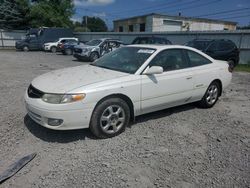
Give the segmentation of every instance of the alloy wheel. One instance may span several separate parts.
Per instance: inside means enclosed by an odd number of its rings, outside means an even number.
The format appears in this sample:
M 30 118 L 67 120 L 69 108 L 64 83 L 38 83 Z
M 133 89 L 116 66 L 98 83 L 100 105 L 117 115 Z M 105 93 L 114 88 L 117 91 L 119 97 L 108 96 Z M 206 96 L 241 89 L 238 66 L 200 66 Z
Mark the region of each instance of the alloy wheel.
M 120 106 L 116 105 L 112 105 L 108 107 L 103 111 L 103 112 L 100 119 L 100 126 L 103 131 L 104 132 L 108 134 L 113 134 L 117 132 L 123 127 L 125 120 L 125 113 L 124 109 Z
M 208 88 L 208 90 L 206 96 L 206 101 L 209 105 L 213 105 L 216 101 L 218 97 L 218 89 L 217 85 L 213 84 Z

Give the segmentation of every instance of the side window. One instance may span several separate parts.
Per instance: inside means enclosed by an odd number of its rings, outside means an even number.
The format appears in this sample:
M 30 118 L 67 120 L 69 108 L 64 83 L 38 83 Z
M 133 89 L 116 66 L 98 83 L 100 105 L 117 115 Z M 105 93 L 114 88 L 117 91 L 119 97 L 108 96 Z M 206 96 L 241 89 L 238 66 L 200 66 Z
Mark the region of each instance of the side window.
M 154 44 L 167 44 L 165 40 L 161 38 L 154 38 Z
M 189 59 L 190 65 L 191 67 L 200 66 L 204 65 L 212 63 L 211 62 L 211 61 L 199 54 L 195 52 L 188 50 L 186 50 L 188 59 Z
M 219 51 L 226 51 L 231 50 L 235 47 L 229 42 L 223 41 L 221 42 L 219 42 Z
M 149 65 L 152 66 L 159 66 L 163 67 L 164 72 L 168 71 L 181 69 L 186 68 L 189 66 L 188 63 L 183 56 L 182 50 L 178 49 L 169 49 L 171 50 L 166 50 L 162 52 L 161 52 L 151 61 Z
M 59 42 L 63 43 L 67 40 L 62 40 Z
M 214 43 L 210 44 L 207 50 L 208 51 L 214 52 L 218 50 L 218 43 L 216 42 L 212 42 Z

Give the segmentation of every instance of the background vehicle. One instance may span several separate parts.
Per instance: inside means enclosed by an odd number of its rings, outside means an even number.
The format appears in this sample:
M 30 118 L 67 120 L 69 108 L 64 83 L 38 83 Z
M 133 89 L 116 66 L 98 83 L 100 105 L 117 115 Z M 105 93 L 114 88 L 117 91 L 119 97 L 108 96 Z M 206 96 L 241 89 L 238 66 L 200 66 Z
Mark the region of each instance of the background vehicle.
M 239 51 L 237 47 L 231 40 L 217 39 L 216 40 L 210 39 L 195 39 L 185 44 L 188 46 L 193 47 L 200 50 L 215 59 L 228 61 L 232 67 L 235 67 L 239 62 Z
M 46 51 L 50 51 L 54 53 L 58 51 L 59 49 L 60 51 L 60 45 L 64 44 L 62 43 L 71 42 L 76 42 L 79 40 L 76 38 L 71 37 L 73 38 L 60 38 L 56 40 L 54 41 L 56 42 L 52 42 L 46 43 L 44 45 L 44 50 Z
M 79 60 L 87 60 L 94 61 L 104 55 L 118 48 L 123 45 L 123 42 L 118 40 L 112 39 L 103 38 L 101 39 L 95 39 L 88 42 L 83 45 L 78 45 L 74 47 L 74 57 L 78 59 Z
M 44 43 L 51 42 L 57 40 L 62 37 L 73 37 L 73 33 L 71 29 L 61 28 L 42 28 L 38 29 L 30 29 L 25 38 L 25 39 L 16 42 L 15 45 L 16 49 L 19 49 L 24 51 L 35 50 L 43 50 L 44 44 Z
M 72 42 L 68 42 L 60 45 L 60 49 L 63 54 L 66 55 L 72 55 L 74 51 L 74 47 L 78 45 L 84 45 L 84 42 L 78 42 L 74 41 Z
M 132 44 L 172 44 L 172 42 L 164 38 L 159 37 L 155 37 L 153 36 L 151 37 L 137 37 L 133 40 Z
M 203 108 L 210 108 L 214 106 L 221 95 L 224 88 L 228 86 L 232 78 L 232 74 L 226 61 L 215 60 L 207 55 L 196 49 L 184 46 L 170 45 L 133 45 L 120 48 L 104 56 L 91 64 L 63 69 L 44 74 L 34 79 L 25 94 L 25 98 L 28 115 L 39 124 L 45 127 L 56 130 L 67 130 L 85 128 L 90 128 L 93 133 L 98 137 L 103 138 L 112 137 L 120 134 L 134 117 L 151 112 L 180 105 L 194 102 L 198 102 Z

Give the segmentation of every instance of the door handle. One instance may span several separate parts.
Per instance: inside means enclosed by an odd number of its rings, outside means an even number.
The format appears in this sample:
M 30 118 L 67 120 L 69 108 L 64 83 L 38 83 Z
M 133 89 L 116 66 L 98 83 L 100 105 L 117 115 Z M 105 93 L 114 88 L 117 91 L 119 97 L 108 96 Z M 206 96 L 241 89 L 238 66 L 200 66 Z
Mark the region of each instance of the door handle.
M 192 79 L 192 76 L 190 76 L 185 78 L 188 80 Z

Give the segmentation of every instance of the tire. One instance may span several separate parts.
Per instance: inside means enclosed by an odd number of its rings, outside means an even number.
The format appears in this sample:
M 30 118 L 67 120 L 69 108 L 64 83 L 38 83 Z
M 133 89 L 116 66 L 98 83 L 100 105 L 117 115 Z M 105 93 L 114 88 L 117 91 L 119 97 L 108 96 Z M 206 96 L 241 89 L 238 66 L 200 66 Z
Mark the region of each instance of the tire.
M 236 65 L 236 64 L 234 60 L 230 59 L 229 61 L 228 59 L 228 63 L 231 69 L 234 69 Z
M 50 49 L 50 50 L 52 53 L 56 53 L 57 52 L 57 48 L 54 46 L 53 45 Z
M 65 54 L 68 55 L 72 55 L 73 53 L 71 49 L 65 49 Z
M 90 60 L 93 62 L 99 58 L 99 56 L 97 52 L 92 52 L 90 55 Z
M 24 52 L 28 52 L 29 51 L 29 47 L 27 46 L 23 46 L 22 49 Z
M 110 138 L 118 135 L 124 131 L 130 120 L 130 110 L 128 104 L 123 100 L 119 98 L 111 98 L 102 102 L 98 105 L 97 106 L 94 111 L 91 118 L 90 127 L 91 132 L 97 137 L 100 138 Z
M 205 108 L 209 108 L 213 107 L 216 103 L 219 97 L 220 91 L 221 93 L 221 88 L 218 82 L 215 81 L 211 83 L 206 91 L 206 92 L 202 99 L 199 103 L 200 107 Z

